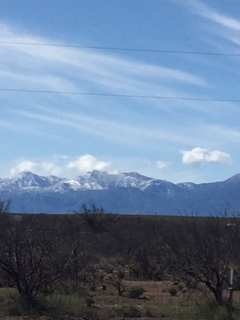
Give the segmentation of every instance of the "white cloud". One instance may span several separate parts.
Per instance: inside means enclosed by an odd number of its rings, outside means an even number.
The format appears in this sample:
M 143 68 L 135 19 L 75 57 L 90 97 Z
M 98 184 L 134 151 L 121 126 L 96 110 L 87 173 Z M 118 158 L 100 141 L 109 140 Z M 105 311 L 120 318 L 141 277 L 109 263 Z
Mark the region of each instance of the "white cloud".
M 52 161 L 39 161 L 25 160 L 21 161 L 13 167 L 10 171 L 10 175 L 13 176 L 25 171 L 30 172 L 37 174 L 46 176 L 51 175 L 71 177 L 75 176 L 80 173 L 80 174 L 86 172 L 94 170 L 103 171 L 109 171 L 111 168 L 110 162 L 103 161 L 98 159 L 92 155 L 86 154 L 77 158 L 71 159 L 68 157 L 63 157 L 61 156 L 56 158 Z
M 156 163 L 157 168 L 162 170 L 163 169 L 167 168 L 169 166 L 169 162 L 158 160 Z
M 53 162 L 37 162 L 28 160 L 24 160 L 19 163 L 13 168 L 10 171 L 11 176 L 14 176 L 22 172 L 28 171 L 26 172 L 32 172 L 36 174 L 45 175 L 60 175 L 62 170 L 61 169 L 58 165 Z
M 67 166 L 70 169 L 74 169 L 74 171 L 81 173 L 91 171 L 93 170 L 106 171 L 110 169 L 110 163 L 108 162 L 103 161 L 99 160 L 95 157 L 93 155 L 87 154 L 86 154 L 73 161 L 69 162 Z
M 191 150 L 185 151 L 182 152 L 183 156 L 182 157 L 182 162 L 187 165 L 202 164 L 204 163 L 227 164 L 231 162 L 231 158 L 230 154 L 227 153 L 222 151 L 216 150 L 211 150 L 198 147 L 196 147 Z

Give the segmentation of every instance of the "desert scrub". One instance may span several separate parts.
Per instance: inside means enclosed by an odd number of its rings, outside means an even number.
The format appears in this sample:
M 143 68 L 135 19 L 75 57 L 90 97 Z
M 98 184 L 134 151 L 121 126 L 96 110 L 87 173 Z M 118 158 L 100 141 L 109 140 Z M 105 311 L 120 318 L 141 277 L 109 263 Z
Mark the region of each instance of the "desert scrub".
M 175 287 L 171 287 L 168 291 L 171 296 L 176 296 L 177 294 L 178 293 L 176 288 Z
M 224 306 L 220 306 L 215 303 L 204 303 L 206 304 L 201 304 L 197 305 L 196 316 L 194 317 L 197 317 L 192 319 L 195 320 L 201 319 L 208 320 L 228 320 L 233 319 L 235 320 L 240 319 L 240 315 L 239 308 L 235 308 L 234 312 L 233 313 L 233 318 L 230 318 L 226 307 Z
M 46 299 L 49 305 L 50 306 L 63 312 L 68 312 L 72 314 L 77 314 L 81 311 L 83 306 L 87 306 L 86 305 L 85 299 L 76 294 L 69 295 L 59 294 L 55 294 L 48 296 Z
M 137 307 L 130 305 L 124 305 L 126 306 L 121 306 L 115 307 L 114 312 L 117 317 L 138 318 L 142 317 L 142 315 L 141 310 Z
M 145 290 L 141 287 L 133 287 L 129 289 L 127 293 L 128 298 L 132 299 L 136 299 L 143 298 Z

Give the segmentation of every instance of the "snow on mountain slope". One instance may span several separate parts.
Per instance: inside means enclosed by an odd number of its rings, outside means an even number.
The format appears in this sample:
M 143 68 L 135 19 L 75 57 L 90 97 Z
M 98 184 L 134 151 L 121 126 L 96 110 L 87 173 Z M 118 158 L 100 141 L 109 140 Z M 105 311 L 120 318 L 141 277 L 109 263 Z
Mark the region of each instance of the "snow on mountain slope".
M 68 192 L 66 191 L 108 190 L 120 188 L 134 188 L 143 191 L 160 192 L 165 192 L 165 194 L 172 195 L 179 191 L 188 191 L 198 189 L 200 185 L 192 183 L 181 183 L 175 184 L 168 181 L 147 177 L 135 172 L 111 173 L 95 170 L 83 174 L 75 178 L 70 179 L 53 176 L 44 177 L 30 172 L 23 172 L 11 178 L 0 179 L 0 192 L 7 192 L 28 191 Z M 231 184 L 240 182 L 240 175 L 237 175 L 221 183 L 227 184 L 231 183 Z
M 30 172 L 23 172 L 19 174 L 12 178 L 1 179 L 0 182 L 0 191 L 9 191 L 7 192 L 26 190 L 32 190 L 36 189 L 38 190 L 51 187 L 53 184 L 57 183 L 60 179 L 60 178 L 52 176 L 48 177 L 39 176 Z
M 120 173 L 116 174 L 98 171 L 94 171 L 90 172 L 82 176 L 78 177 L 78 181 L 81 183 L 90 183 L 98 189 L 121 188 L 133 188 L 144 189 L 152 179 L 141 175 L 137 173 L 130 172 Z
M 59 178 L 54 176 L 45 177 L 34 174 L 30 172 L 23 172 L 12 178 L 0 179 L 0 191 L 10 192 L 15 191 L 34 191 L 32 190 L 40 191 L 44 191 L 63 192 L 73 190 L 73 191 L 84 190 L 106 190 L 112 188 L 136 188 L 142 190 L 146 189 L 155 180 L 151 178 L 143 176 L 137 173 L 132 172 L 128 173 L 127 172 L 123 173 L 114 174 L 95 170 L 91 172 L 86 173 L 74 179 Z
M 240 212 L 240 199 L 239 195 L 240 185 L 240 175 L 237 175 L 225 181 L 220 182 L 199 184 L 189 183 L 182 183 L 176 184 L 163 180 L 150 178 L 139 174 L 135 172 L 111 173 L 97 171 L 93 171 L 81 175 L 73 179 L 61 178 L 53 176 L 45 177 L 34 174 L 30 172 L 24 172 L 12 178 L 0 179 L 0 199 L 10 200 L 12 212 L 37 213 L 41 212 L 48 213 L 62 213 L 73 212 L 80 209 L 83 204 L 95 204 L 100 207 L 103 207 L 107 212 L 128 213 L 193 214 L 191 213 L 204 215 L 213 214 L 220 214 L 230 207 L 231 212 Z

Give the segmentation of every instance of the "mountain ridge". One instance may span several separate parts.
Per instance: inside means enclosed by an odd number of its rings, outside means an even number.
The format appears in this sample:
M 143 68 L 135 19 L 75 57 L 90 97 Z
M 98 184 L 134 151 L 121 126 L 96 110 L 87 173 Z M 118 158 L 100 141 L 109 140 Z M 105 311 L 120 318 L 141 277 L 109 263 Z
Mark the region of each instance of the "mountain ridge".
M 13 212 L 38 213 L 67 213 L 79 210 L 83 204 L 94 204 L 103 207 L 109 212 L 150 214 L 154 213 L 163 214 L 195 214 L 204 215 L 215 214 L 223 212 L 227 209 L 233 212 L 240 211 L 240 174 L 235 175 L 226 180 L 222 181 L 207 183 L 195 183 L 189 182 L 175 183 L 165 180 L 157 179 L 145 176 L 135 172 L 112 173 L 94 170 L 83 174 L 71 179 L 54 176 L 42 176 L 29 172 L 22 172 L 15 176 L 10 178 L 0 179 L 0 198 L 11 200 L 11 209 Z

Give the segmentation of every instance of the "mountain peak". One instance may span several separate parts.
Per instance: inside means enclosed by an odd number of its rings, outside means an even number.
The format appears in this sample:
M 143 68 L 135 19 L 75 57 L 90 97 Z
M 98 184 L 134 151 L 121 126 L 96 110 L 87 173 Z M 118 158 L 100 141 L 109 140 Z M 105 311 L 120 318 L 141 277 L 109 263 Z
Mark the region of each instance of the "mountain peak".
M 106 176 L 111 175 L 111 173 L 107 171 L 97 170 L 91 170 L 93 171 L 89 171 L 84 175 L 97 176 L 95 177 L 102 176 Z
M 37 188 L 35 187 L 41 188 L 50 186 L 50 183 L 51 177 L 50 180 L 46 177 L 40 176 L 36 174 L 29 171 L 25 171 L 18 173 L 16 176 L 11 179 L 9 179 L 9 184 L 12 184 L 13 187 L 21 189 L 22 188 Z
M 28 171 L 22 172 L 12 178 L 0 179 L 0 196 L 4 199 L 10 199 L 12 203 L 13 212 L 44 212 L 48 213 L 53 212 L 63 213 L 72 212 L 78 209 L 82 203 L 94 203 L 98 206 L 104 207 L 108 212 L 129 213 L 152 213 L 175 214 L 183 213 L 188 214 L 194 212 L 201 214 L 218 214 L 215 212 L 223 212 L 227 204 L 236 212 L 240 210 L 240 200 L 239 195 L 240 173 L 223 182 L 198 184 L 186 183 L 176 184 L 163 180 L 147 177 L 136 172 L 113 173 L 95 170 L 90 172 L 83 174 L 76 178 L 69 179 L 51 176 L 47 177 L 41 176 Z
M 226 180 L 225 182 L 234 182 L 235 183 L 240 182 L 240 174 L 237 174 L 233 176 Z
M 15 177 L 16 178 L 22 178 L 29 177 L 38 176 L 38 175 L 32 172 L 28 171 L 21 171 L 23 172 L 19 172 Z
M 122 174 L 126 176 L 138 179 L 145 180 L 153 180 L 152 178 L 148 177 L 138 173 L 139 172 L 123 172 Z

